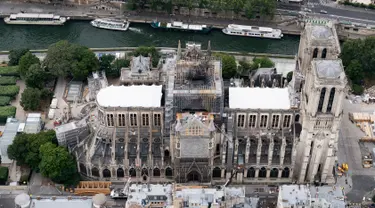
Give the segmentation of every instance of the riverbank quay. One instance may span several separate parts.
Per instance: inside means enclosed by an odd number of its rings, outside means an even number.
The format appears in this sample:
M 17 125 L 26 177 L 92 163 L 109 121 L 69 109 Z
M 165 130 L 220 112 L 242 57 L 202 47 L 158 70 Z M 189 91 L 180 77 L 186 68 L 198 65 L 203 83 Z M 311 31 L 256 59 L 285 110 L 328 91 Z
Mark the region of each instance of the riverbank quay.
M 242 52 L 224 51 L 220 51 L 214 50 L 211 52 L 216 53 L 224 53 L 232 55 L 238 60 L 240 60 L 244 58 L 249 59 L 253 57 L 268 57 L 272 59 L 278 59 L 293 60 L 295 59 L 295 55 L 278 54 L 262 53 Z M 122 58 L 126 57 L 128 53 L 136 49 L 138 47 L 114 47 L 110 48 L 89 48 L 99 57 L 103 54 L 112 54 L 116 56 L 118 58 Z M 38 58 L 42 60 L 46 57 L 47 49 L 40 49 L 38 50 L 29 50 L 34 54 L 38 57 Z M 9 61 L 8 54 L 9 56 L 9 51 L 0 51 L 0 63 Z M 177 48 L 167 47 L 156 47 L 161 53 L 166 52 L 173 50 L 176 52 Z

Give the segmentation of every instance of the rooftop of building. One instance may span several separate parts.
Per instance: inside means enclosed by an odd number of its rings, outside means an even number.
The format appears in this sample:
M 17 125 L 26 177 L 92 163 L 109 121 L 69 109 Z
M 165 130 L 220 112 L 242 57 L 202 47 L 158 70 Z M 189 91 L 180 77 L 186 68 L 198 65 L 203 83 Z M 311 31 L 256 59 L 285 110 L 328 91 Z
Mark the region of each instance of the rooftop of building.
M 167 204 L 171 205 L 172 203 L 172 196 L 173 186 L 170 184 L 166 185 L 158 184 L 132 184 L 129 189 L 130 192 L 126 203 L 129 204 L 139 204 L 144 205 L 152 201 L 163 201 L 167 202 Z
M 5 164 L 11 163 L 13 161 L 8 158 L 7 150 L 8 146 L 12 144 L 14 139 L 17 134 L 20 123 L 17 119 L 13 118 L 8 118 L 7 120 L 3 134 L 0 138 L 0 154 L 2 159 L 2 163 Z
M 132 57 L 131 62 L 131 70 L 133 73 L 137 73 L 141 74 L 150 70 L 151 57 L 138 56 L 136 57 Z
M 286 110 L 291 108 L 291 105 L 288 88 L 253 88 L 245 87 L 247 88 L 233 87 L 229 87 L 229 108 L 236 109 L 277 109 Z
M 161 107 L 162 91 L 162 85 L 157 86 L 155 85 L 150 86 L 142 85 L 137 86 L 110 86 L 106 88 L 101 89 L 97 95 L 97 102 L 100 106 L 105 107 Z
M 27 116 L 24 129 L 23 131 L 26 133 L 38 133 L 41 129 L 41 124 L 42 120 L 41 117 L 41 113 L 29 113 Z
M 29 202 L 32 208 L 52 208 L 50 207 L 57 208 L 92 208 L 92 204 L 93 202 L 91 198 L 89 197 L 34 197 L 30 198 L 27 194 L 21 194 L 15 197 L 15 203 L 21 205 L 26 206 Z
M 330 79 L 337 79 L 341 77 L 342 75 L 346 75 L 344 73 L 342 62 L 341 59 L 328 60 L 326 59 L 321 59 L 317 60 L 314 60 L 313 63 L 315 66 L 316 72 L 319 78 Z

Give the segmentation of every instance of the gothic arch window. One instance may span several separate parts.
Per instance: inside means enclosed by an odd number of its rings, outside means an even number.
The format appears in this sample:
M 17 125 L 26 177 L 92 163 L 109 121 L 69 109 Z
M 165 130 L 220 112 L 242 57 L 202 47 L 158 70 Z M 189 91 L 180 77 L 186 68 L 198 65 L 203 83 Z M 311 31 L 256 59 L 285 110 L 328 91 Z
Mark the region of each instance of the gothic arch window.
M 332 88 L 330 92 L 329 99 L 327 107 L 327 112 L 331 112 L 333 104 L 335 93 L 335 88 Z
M 111 173 L 108 169 L 104 169 L 103 172 L 103 176 L 104 178 L 108 178 L 111 177 Z
M 301 115 L 297 114 L 295 116 L 295 122 L 298 123 L 300 118 L 300 116 Z
M 325 47 L 322 51 L 321 58 L 324 58 L 322 59 L 326 58 L 327 54 L 327 50 Z
M 221 169 L 219 167 L 215 167 L 213 170 L 212 175 L 213 178 L 221 178 Z
M 250 178 L 254 178 L 255 176 L 255 169 L 252 167 L 248 169 L 247 176 L 245 177 Z
M 118 168 L 117 171 L 117 177 L 120 177 L 118 178 L 123 177 L 124 177 L 124 170 L 122 168 Z
M 313 58 L 317 58 L 318 54 L 318 48 L 315 48 L 313 51 Z
M 267 171 L 265 167 L 262 167 L 259 171 L 259 177 L 262 178 L 266 178 L 267 175 Z
M 82 163 L 79 164 L 80 170 L 80 172 L 85 175 L 87 175 L 87 171 L 85 165 Z
M 173 172 L 172 168 L 168 167 L 167 169 L 166 167 L 165 173 L 166 177 L 172 177 L 173 176 Z
M 141 175 L 145 175 L 148 176 L 148 170 L 145 168 L 143 168 L 141 172 Z
M 284 178 L 289 178 L 290 171 L 288 167 L 286 167 L 282 170 L 282 174 L 281 177 Z
M 129 169 L 129 176 L 132 177 L 136 177 L 136 170 L 134 168 L 130 168 L 132 169 Z
M 273 178 L 277 178 L 278 176 L 278 172 L 279 172 L 277 168 L 273 168 L 270 173 L 270 177 Z
M 322 108 L 323 108 L 324 101 L 326 90 L 325 86 L 324 88 L 322 88 L 320 95 L 319 104 L 318 102 L 318 107 L 317 111 L 320 112 L 322 112 Z
M 154 168 L 153 172 L 153 176 L 156 177 L 160 177 L 160 169 L 158 168 Z
M 92 167 L 91 173 L 92 171 L 92 176 L 99 177 L 100 177 L 99 171 L 98 168 L 94 167 L 93 169 Z
M 164 156 L 167 157 L 171 156 L 170 155 L 170 154 L 169 150 L 165 150 L 164 152 Z

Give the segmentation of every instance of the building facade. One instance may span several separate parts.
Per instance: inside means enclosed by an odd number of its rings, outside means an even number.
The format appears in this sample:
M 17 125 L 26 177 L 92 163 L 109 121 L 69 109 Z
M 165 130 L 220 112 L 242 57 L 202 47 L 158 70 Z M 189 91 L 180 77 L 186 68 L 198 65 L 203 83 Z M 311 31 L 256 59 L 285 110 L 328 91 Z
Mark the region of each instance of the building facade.
M 282 73 L 276 73 L 276 68 L 262 69 L 251 75 L 248 84 L 238 84 L 225 88 L 221 73 L 221 61 L 211 55 L 210 44 L 205 52 L 199 44 L 188 43 L 183 53 L 180 43 L 177 51 L 161 60 L 157 73 L 162 76 L 158 78 L 160 85 L 156 86 L 146 79 L 127 79 L 129 73 L 146 77 L 150 77 L 150 58 L 140 57 L 133 57 L 130 71 L 123 71 L 122 78 L 128 86 L 112 86 L 101 89 L 97 94 L 95 110 L 91 113 L 89 125 L 92 137 L 79 142 L 73 149 L 77 157 L 80 172 L 89 178 L 100 180 L 123 180 L 131 176 L 133 181 L 156 182 L 176 181 L 181 183 L 190 182 L 221 184 L 231 181 L 240 184 L 276 184 L 296 182 L 302 183 L 307 182 L 334 183 L 333 168 L 337 160 L 336 156 L 338 135 L 342 113 L 342 102 L 346 80 L 341 61 L 338 57 L 340 50 L 336 32 L 333 25 L 317 25 L 307 24 L 303 33 L 292 79 L 289 83 Z

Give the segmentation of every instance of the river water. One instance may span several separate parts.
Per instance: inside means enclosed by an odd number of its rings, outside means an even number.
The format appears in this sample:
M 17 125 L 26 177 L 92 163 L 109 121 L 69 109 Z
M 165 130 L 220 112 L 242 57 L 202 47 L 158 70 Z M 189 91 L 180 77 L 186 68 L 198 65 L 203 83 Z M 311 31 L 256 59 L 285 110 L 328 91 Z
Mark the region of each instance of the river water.
M 208 40 L 211 40 L 211 48 L 214 50 L 264 53 L 295 55 L 297 53 L 299 42 L 299 37 L 286 35 L 280 40 L 265 39 L 231 36 L 225 35 L 219 30 L 214 30 L 209 34 L 202 34 L 185 32 L 167 31 L 154 29 L 148 24 L 132 24 L 127 32 L 105 30 L 92 27 L 88 21 L 69 21 L 63 26 L 36 26 L 14 25 L 7 25 L 0 19 L 0 51 L 10 50 L 16 48 L 45 49 L 51 44 L 61 40 L 66 40 L 93 48 L 124 47 L 149 46 L 154 46 L 177 47 L 178 40 L 184 41 L 193 41 L 202 43 L 202 47 L 206 48 Z

